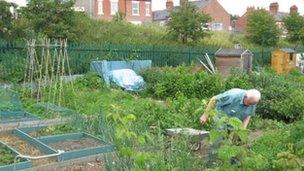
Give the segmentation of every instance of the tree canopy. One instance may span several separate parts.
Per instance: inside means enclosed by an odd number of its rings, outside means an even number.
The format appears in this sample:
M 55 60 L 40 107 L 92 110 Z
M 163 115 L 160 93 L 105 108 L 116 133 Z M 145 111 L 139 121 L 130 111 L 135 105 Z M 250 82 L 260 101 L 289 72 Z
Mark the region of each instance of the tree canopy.
M 15 5 L 7 2 L 3 0 L 0 0 L 0 37 L 3 38 L 9 37 L 11 35 L 13 26 L 13 15 L 11 11 L 10 10 L 11 7 Z
M 169 35 L 173 37 L 174 39 L 179 40 L 180 40 L 184 43 L 186 43 L 190 41 L 195 42 L 199 41 L 201 39 L 207 35 L 207 31 L 205 30 L 203 26 L 211 20 L 210 16 L 201 12 L 194 6 L 189 3 L 190 2 L 184 1 L 178 9 L 173 9 L 170 13 L 170 15 L 168 23 L 168 27 Z
M 74 2 L 73 0 L 29 0 L 27 6 L 22 8 L 21 13 L 24 18 L 28 20 L 29 26 L 33 29 L 35 33 L 38 33 L 48 37 L 49 38 L 71 38 L 75 37 L 74 29 L 73 28 L 75 25 L 75 16 L 76 12 L 73 10 Z
M 254 11 L 250 14 L 248 18 L 247 29 L 248 36 L 250 40 L 251 41 L 259 45 L 271 47 L 272 46 L 276 46 L 279 40 L 281 34 L 281 30 L 278 27 L 274 18 L 270 13 L 263 9 L 259 9 L 259 10 Z
M 284 21 L 284 25 L 286 29 L 288 32 L 288 36 L 287 36 L 289 41 L 293 43 L 297 44 L 300 42 L 304 43 L 304 17 L 299 14 L 300 13 L 295 12 L 285 18 Z

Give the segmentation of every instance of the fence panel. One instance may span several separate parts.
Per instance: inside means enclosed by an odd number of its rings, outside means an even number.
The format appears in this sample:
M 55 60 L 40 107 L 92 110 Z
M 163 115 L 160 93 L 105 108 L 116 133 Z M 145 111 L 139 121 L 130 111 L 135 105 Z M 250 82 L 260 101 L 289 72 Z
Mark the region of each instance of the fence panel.
M 130 60 L 135 59 L 152 60 L 152 64 L 159 67 L 166 66 L 177 66 L 182 64 L 189 65 L 193 63 L 198 63 L 197 57 L 204 61 L 203 56 L 206 52 L 214 63 L 214 54 L 217 50 L 217 48 L 192 47 L 180 46 L 167 46 L 145 45 L 122 45 L 100 44 L 69 44 L 68 49 L 69 60 L 71 68 L 72 74 L 82 74 L 89 71 L 90 63 L 93 60 Z M 27 55 L 26 43 L 21 41 L 11 42 L 0 41 L 0 80 L 5 81 L 20 81 L 24 78 L 25 66 L 25 62 Z M 253 59 L 254 66 L 262 66 L 270 64 L 271 49 L 253 49 L 254 57 L 254 61 Z

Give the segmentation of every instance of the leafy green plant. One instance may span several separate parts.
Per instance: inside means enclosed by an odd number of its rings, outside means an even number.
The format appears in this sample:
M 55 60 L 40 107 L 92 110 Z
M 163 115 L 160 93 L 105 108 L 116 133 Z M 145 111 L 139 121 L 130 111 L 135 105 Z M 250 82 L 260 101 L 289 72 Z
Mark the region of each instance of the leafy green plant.
M 60 125 L 47 127 L 38 129 L 32 133 L 31 134 L 31 135 L 36 137 L 45 136 L 60 134 L 70 133 L 72 132 L 76 132 L 77 130 L 78 129 L 72 126 L 74 125 L 68 124 L 63 124 L 65 125 Z
M 137 168 L 146 169 L 151 157 L 149 153 L 141 150 L 139 148 L 147 142 L 145 141 L 149 141 L 150 137 L 149 133 L 144 131 L 139 134 L 139 133 L 134 130 L 134 126 L 133 125 L 134 123 L 137 119 L 135 115 L 131 114 L 125 115 L 121 115 L 120 113 L 120 109 L 116 107 L 113 107 L 114 111 L 111 113 L 107 115 L 107 119 L 111 120 L 115 126 L 115 140 L 117 147 L 119 156 L 121 157 L 122 163 L 126 163 L 128 168 L 132 168 L 133 167 Z
M 282 120 L 288 123 L 296 121 L 303 117 L 304 100 L 304 85 L 303 87 L 304 80 L 304 76 L 294 73 L 287 75 L 278 75 L 271 71 L 267 70 L 263 70 L 260 72 L 249 75 L 235 71 L 225 79 L 221 79 L 221 77 L 216 75 L 210 75 L 205 72 L 196 72 L 192 70 L 192 67 L 181 66 L 174 68 L 170 67 L 160 68 L 154 68 L 143 71 L 142 74 L 147 83 L 147 90 L 141 95 L 155 97 L 163 99 L 175 97 L 178 94 L 182 94 L 188 98 L 193 98 L 206 99 L 232 88 L 237 88 L 250 89 L 255 88 L 261 91 L 262 95 L 262 100 L 257 106 L 257 114 L 263 118 Z
M 275 130 L 282 129 L 287 127 L 287 125 L 286 123 L 275 120 L 270 119 L 262 118 L 259 116 L 255 116 L 251 121 L 249 125 L 249 129 L 252 130 Z
M 106 87 L 106 86 L 103 80 L 98 74 L 93 72 L 90 72 L 84 75 L 84 76 L 77 79 L 74 84 L 75 88 L 84 88 L 84 87 L 92 89 L 101 89 Z
M 288 149 L 286 145 L 287 143 L 288 145 L 288 137 L 290 133 L 288 130 L 280 129 L 278 130 L 271 130 L 264 132 L 263 136 L 256 140 L 250 147 L 250 148 L 254 153 L 262 155 L 268 162 L 269 163 L 267 167 L 268 168 L 270 169 L 272 166 L 277 154 L 283 151 L 287 151 Z
M 268 167 L 268 163 L 262 155 L 252 152 L 248 147 L 248 131 L 242 128 L 242 123 L 239 119 L 235 118 L 231 118 L 218 114 L 213 116 L 214 128 L 210 132 L 210 141 L 211 145 L 210 148 L 215 152 L 216 156 L 215 158 L 212 153 L 208 155 L 211 155 L 209 163 L 212 162 L 211 166 L 208 167 L 213 167 L 217 170 L 221 170 L 225 168 L 227 170 L 262 170 Z M 251 164 L 256 163 L 253 165 Z
M 217 75 L 210 75 L 205 72 L 193 72 L 192 67 L 180 66 L 179 67 L 173 68 L 169 67 L 160 69 L 149 69 L 142 72 L 142 74 L 148 85 L 147 91 L 154 96 L 164 99 L 169 97 L 173 97 L 179 92 L 183 94 L 189 98 L 208 98 L 220 92 L 224 88 L 221 81 L 221 77 Z
M 289 145 L 289 150 L 284 152 L 281 152 L 277 154 L 277 160 L 274 161 L 274 165 L 277 171 L 278 170 L 291 170 L 298 171 L 303 170 L 304 166 L 304 161 L 302 161 L 299 157 L 294 154 L 294 150 L 292 145 Z
M 301 119 L 304 113 L 302 109 L 303 107 L 303 86 L 299 82 L 302 76 L 299 76 L 296 80 L 294 75 L 290 78 L 287 74 L 286 76 L 282 75 L 277 75 L 270 72 L 266 72 L 264 71 L 257 75 L 253 75 L 251 78 L 254 86 L 255 87 L 261 90 L 262 95 L 262 99 L 260 103 L 257 108 L 257 113 L 264 118 L 268 118 L 273 119 L 282 120 L 286 122 L 292 122 Z
M 234 88 L 248 89 L 252 89 L 254 87 L 251 81 L 250 75 L 246 74 L 247 73 L 240 72 L 234 69 L 225 81 L 225 89 L 228 90 Z
M 2 145 L 0 145 L 0 166 L 8 165 L 14 163 L 14 156 L 12 152 L 12 151 L 9 150 Z

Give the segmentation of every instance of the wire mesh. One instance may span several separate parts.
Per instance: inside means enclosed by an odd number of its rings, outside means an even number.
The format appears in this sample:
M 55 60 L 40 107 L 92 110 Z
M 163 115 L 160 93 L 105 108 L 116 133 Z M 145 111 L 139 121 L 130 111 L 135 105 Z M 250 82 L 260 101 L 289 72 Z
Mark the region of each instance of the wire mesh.
M 24 110 L 18 94 L 18 93 L 6 88 L 0 88 L 0 123 L 17 122 L 19 121 L 34 120 L 38 118 L 29 113 Z

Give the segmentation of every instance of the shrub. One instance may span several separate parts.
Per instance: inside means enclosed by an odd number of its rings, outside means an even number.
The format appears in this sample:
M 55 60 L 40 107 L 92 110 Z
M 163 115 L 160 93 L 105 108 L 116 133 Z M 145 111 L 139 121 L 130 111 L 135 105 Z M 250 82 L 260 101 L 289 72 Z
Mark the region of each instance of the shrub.
M 226 78 L 225 83 L 225 89 L 228 90 L 234 88 L 248 89 L 252 89 L 253 88 L 253 84 L 251 83 L 250 76 L 248 74 L 244 73 L 237 72 L 236 69 L 235 71 L 231 71 L 233 72 Z
M 253 75 L 252 80 L 253 86 L 261 90 L 262 95 L 262 99 L 257 109 L 257 113 L 264 118 L 268 118 L 273 119 L 282 120 L 286 122 L 291 122 L 300 119 L 304 114 L 303 110 L 304 104 L 304 94 L 302 86 L 298 84 L 296 80 L 290 80 L 289 76 L 279 75 L 264 71 L 257 75 Z
M 274 159 L 276 159 L 276 155 L 282 151 L 283 151 L 287 150 L 286 143 L 288 142 L 288 138 L 289 132 L 286 130 L 274 130 L 276 131 L 271 130 L 269 131 L 264 133 L 263 136 L 256 140 L 252 146 L 250 148 L 254 153 L 262 155 L 266 159 L 267 159 L 270 165 L 268 165 L 268 169 L 271 169 L 271 166 Z
M 141 73 L 147 83 L 147 87 L 146 94 L 155 97 L 163 99 L 170 98 L 174 98 L 178 93 L 182 93 L 187 98 L 207 99 L 224 91 L 233 88 L 251 89 L 255 88 L 261 91 L 262 95 L 262 99 L 257 108 L 257 114 L 264 118 L 275 119 L 280 121 L 291 122 L 301 119 L 304 114 L 303 107 L 304 109 L 304 77 L 295 72 L 287 75 L 278 75 L 270 70 L 263 70 L 258 73 L 254 73 L 250 75 L 243 73 L 234 71 L 225 80 L 217 75 L 211 75 L 205 72 L 197 72 L 193 71 L 192 67 L 180 66 L 175 68 L 171 67 L 159 68 L 153 68 L 146 70 Z
M 146 100 L 142 100 L 137 103 L 134 107 L 133 113 L 136 113 L 136 117 L 138 118 L 139 123 L 145 123 L 149 126 L 155 127 L 158 126 L 162 129 L 178 127 L 185 127 L 202 128 L 198 120 L 200 116 L 204 111 L 205 107 L 205 101 L 194 98 L 190 99 L 186 97 L 181 93 L 177 93 L 175 97 L 167 100 L 165 104 L 164 102 L 157 103 Z
M 75 84 L 74 82 L 75 87 L 82 88 L 99 89 L 100 89 L 105 87 L 105 84 L 103 80 L 98 74 L 93 72 L 90 72 L 84 75 L 84 76 L 77 79 L 76 78 Z
M 223 85 L 221 81 L 221 77 L 218 75 L 211 75 L 205 72 L 193 72 L 192 67 L 180 66 L 175 68 L 169 67 L 161 69 L 150 69 L 146 70 L 141 73 L 147 83 L 147 92 L 151 95 L 163 99 L 171 97 L 175 97 L 176 94 L 180 92 L 188 98 L 207 98 L 211 97 L 216 94 L 220 93 L 223 89 Z
M 194 96 L 198 98 L 209 98 L 217 94 L 221 93 L 224 89 L 221 78 L 219 75 L 211 75 L 205 72 L 195 73 L 194 89 Z
M 5 81 L 13 83 L 19 83 L 23 81 L 25 76 L 25 59 L 17 55 L 22 55 L 18 53 L 15 54 L 6 54 L 1 57 L 0 61 L 0 79 L 1 81 Z
M 303 149 L 304 143 L 304 133 L 303 135 L 304 129 L 304 120 L 302 120 L 298 122 L 293 125 L 291 129 L 292 135 L 291 133 L 289 138 L 291 142 L 295 144 L 294 149 L 295 147 L 295 150 L 299 156 L 303 158 L 304 156 L 304 147 Z

